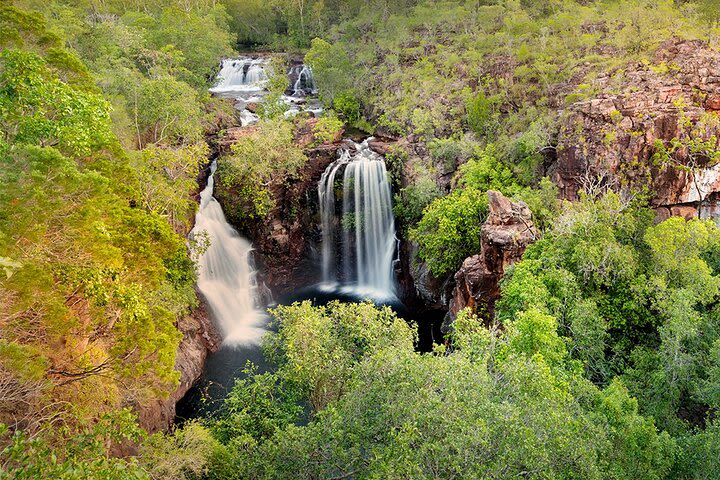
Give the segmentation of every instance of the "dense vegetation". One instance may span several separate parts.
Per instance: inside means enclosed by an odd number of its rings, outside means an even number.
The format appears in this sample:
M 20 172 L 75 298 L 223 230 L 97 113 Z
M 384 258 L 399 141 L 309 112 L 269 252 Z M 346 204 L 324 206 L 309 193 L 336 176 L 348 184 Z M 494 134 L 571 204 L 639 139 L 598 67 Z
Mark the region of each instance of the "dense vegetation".
M 179 374 L 174 368 L 176 350 L 182 335 L 176 322 L 196 306 L 195 268 L 184 242 L 196 207 L 190 195 L 198 188 L 195 179 L 209 152 L 203 135 L 221 115 L 204 89 L 220 55 L 233 51 L 221 7 L 179 12 L 172 6 L 152 12 L 126 11 L 119 2 L 111 14 L 93 12 L 90 5 L 26 2 L 30 5 L 0 6 L 0 157 L 0 261 L 4 269 L 0 285 L 0 354 L 2 422 L 13 428 L 3 430 L 4 444 L 11 442 L 2 462 L 11 478 L 96 478 L 123 474 L 132 465 L 105 458 L 104 450 L 125 436 L 136 438 L 139 432 L 130 413 L 120 407 L 143 404 L 176 388 Z M 24 7 L 43 7 L 44 15 Z
M 720 234 L 714 222 L 671 218 L 659 224 L 644 192 L 624 197 L 607 189 L 563 205 L 541 169 L 561 108 L 593 94 L 594 77 L 633 62 L 650 62 L 657 45 L 672 37 L 701 38 L 716 46 L 720 18 L 717 0 L 480 1 L 374 0 L 70 1 L 19 0 L 0 6 L 0 424 L 0 478 L 409 478 L 710 479 L 720 472 Z M 460 312 L 446 344 L 429 353 L 416 352 L 416 326 L 368 303 L 280 306 L 271 312 L 278 331 L 265 337 L 264 349 L 275 370 L 258 374 L 250 364 L 217 414 L 149 438 L 138 426 L 132 408 L 168 394 L 176 385 L 175 354 L 182 335 L 177 322 L 196 308 L 194 248 L 185 244 L 195 209 L 196 179 L 210 152 L 205 135 L 238 124 L 231 106 L 206 94 L 220 58 L 242 47 L 302 52 L 313 69 L 328 114 L 312 125 L 309 144 L 298 145 L 296 133 L 311 124 L 304 118 L 285 120 L 279 97 L 287 80 L 273 76 L 258 126 L 244 134 L 219 162 L 218 181 L 240 199 L 227 213 L 234 222 L 261 221 L 274 206 L 271 185 L 293 177 L 308 160 L 302 148 L 332 141 L 343 124 L 404 139 L 387 156 L 401 236 L 417 246 L 418 258 L 440 281 L 453 275 L 465 257 L 479 252 L 481 226 L 488 213 L 486 190 L 496 190 L 528 204 L 543 235 L 507 274 L 493 319 Z

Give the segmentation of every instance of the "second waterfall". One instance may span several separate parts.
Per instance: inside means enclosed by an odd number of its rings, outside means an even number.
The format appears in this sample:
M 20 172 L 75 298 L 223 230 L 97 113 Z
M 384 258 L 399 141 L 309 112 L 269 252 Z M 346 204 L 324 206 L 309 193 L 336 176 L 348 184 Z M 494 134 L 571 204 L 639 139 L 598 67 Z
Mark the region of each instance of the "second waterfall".
M 366 141 L 361 144 L 354 144 L 354 154 L 348 149 L 342 150 L 339 158 L 326 169 L 318 185 L 322 234 L 322 267 L 323 283 L 327 285 L 343 284 L 355 286 L 379 296 L 394 293 L 393 267 L 396 243 L 391 190 L 383 157 L 372 151 Z

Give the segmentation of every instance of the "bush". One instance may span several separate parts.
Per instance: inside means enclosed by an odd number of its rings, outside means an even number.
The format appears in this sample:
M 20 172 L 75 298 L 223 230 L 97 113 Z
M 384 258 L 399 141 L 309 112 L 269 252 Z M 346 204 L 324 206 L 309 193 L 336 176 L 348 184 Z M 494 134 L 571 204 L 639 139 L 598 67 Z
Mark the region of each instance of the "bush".
M 343 122 L 341 121 L 335 116 L 331 114 L 326 114 L 317 121 L 313 127 L 312 131 L 314 139 L 313 144 L 315 146 L 327 143 L 332 143 L 338 138 L 344 126 Z
M 435 200 L 425 208 L 422 218 L 415 228 L 410 230 L 410 238 L 419 244 L 419 257 L 427 263 L 432 273 L 437 277 L 443 277 L 454 272 L 466 257 L 479 252 L 480 248 L 480 236 L 481 226 L 486 218 L 488 211 L 488 201 L 485 192 L 470 187 L 455 190 L 447 196 Z
M 360 102 L 352 91 L 344 91 L 336 94 L 333 99 L 332 104 L 334 110 L 349 124 L 353 124 L 357 122 L 361 119 L 361 106 Z
M 500 116 L 499 109 L 500 103 L 500 99 L 499 95 L 488 97 L 481 91 L 474 96 L 469 97 L 466 101 L 465 107 L 467 112 L 467 122 L 472 131 L 480 136 L 491 138 L 494 134 L 499 124 Z
M 221 158 L 218 163 L 218 188 L 216 194 L 222 199 L 226 199 L 225 204 L 233 207 L 226 209 L 226 213 L 233 222 L 241 225 L 244 221 L 266 217 L 275 204 L 268 186 L 272 182 L 285 182 L 293 178 L 308 159 L 299 147 L 293 143 L 293 123 L 283 119 L 261 121 L 258 126 L 233 144 L 231 155 Z

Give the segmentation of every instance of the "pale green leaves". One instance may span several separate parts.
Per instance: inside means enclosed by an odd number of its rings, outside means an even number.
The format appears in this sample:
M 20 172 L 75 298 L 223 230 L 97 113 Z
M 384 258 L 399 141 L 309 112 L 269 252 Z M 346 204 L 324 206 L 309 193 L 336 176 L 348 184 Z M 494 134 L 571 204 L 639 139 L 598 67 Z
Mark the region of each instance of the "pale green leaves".
M 19 262 L 15 261 L 7 257 L 0 257 L 0 267 L 5 272 L 6 278 L 10 278 L 13 274 L 15 270 L 19 269 L 23 265 Z

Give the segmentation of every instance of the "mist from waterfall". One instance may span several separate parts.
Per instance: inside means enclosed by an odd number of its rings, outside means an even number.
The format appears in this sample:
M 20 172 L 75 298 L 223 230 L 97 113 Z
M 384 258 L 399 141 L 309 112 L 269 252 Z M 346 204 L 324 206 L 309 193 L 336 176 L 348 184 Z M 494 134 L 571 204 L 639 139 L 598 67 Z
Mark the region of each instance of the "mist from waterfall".
M 255 279 L 255 272 L 250 263 L 251 244 L 245 239 L 227 222 L 219 202 L 213 197 L 215 162 L 213 162 L 207 186 L 201 193 L 200 208 L 196 215 L 195 226 L 190 235 L 191 239 L 200 240 L 203 231 L 209 236 L 210 245 L 199 259 L 199 275 L 197 286 L 207 301 L 212 316 L 223 337 L 223 344 L 230 345 L 257 344 L 264 333 L 265 316 L 257 307 L 257 287 Z
M 328 167 L 321 178 L 318 188 L 322 234 L 322 266 L 323 284 L 328 286 L 339 283 L 356 286 L 360 291 L 366 291 L 376 296 L 384 296 L 394 293 L 393 268 L 396 246 L 396 242 L 391 190 L 383 157 L 372 151 L 365 142 L 355 145 L 356 152 L 353 156 L 349 150 L 342 150 L 339 159 Z M 341 215 L 338 219 L 338 201 L 335 194 L 340 190 L 336 184 L 342 169 L 342 206 Z

